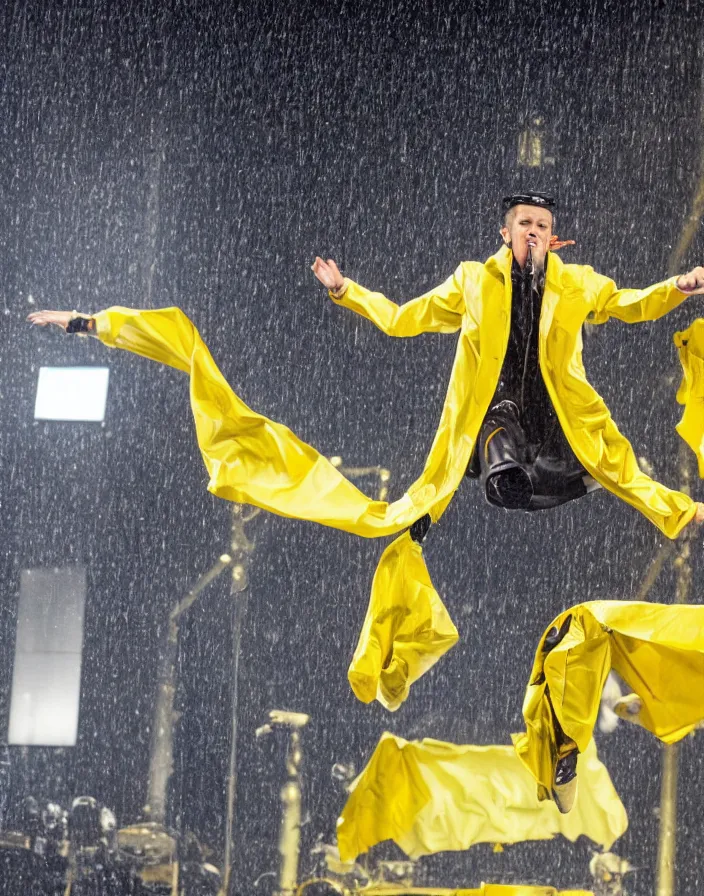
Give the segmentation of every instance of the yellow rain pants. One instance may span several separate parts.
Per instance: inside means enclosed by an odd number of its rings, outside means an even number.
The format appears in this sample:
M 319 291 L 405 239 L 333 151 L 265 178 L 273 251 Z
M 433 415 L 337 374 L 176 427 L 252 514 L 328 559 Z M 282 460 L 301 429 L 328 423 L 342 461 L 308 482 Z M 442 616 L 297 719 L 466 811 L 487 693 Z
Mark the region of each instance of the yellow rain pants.
M 462 746 L 429 739 L 409 742 L 387 732 L 383 735 L 370 760 L 354 784 L 337 824 L 338 847 L 343 861 L 350 861 L 384 840 L 392 840 L 411 858 L 444 851 L 466 850 L 476 843 L 511 843 L 552 838 L 559 833 L 574 842 L 581 834 L 607 849 L 627 830 L 627 815 L 603 764 L 598 760 L 593 742 L 579 759 L 579 773 L 588 785 L 581 789 L 571 814 L 561 815 L 555 804 L 537 801 L 534 781 L 510 745 Z
M 613 668 L 643 703 L 638 722 L 666 743 L 674 743 L 686 735 L 704 719 L 704 606 L 686 605 L 667 605 L 627 601 L 594 601 L 577 605 L 559 615 L 547 630 L 538 648 L 523 706 L 527 732 L 514 736 L 515 750 L 537 782 L 539 799 L 549 799 L 557 753 L 553 712 L 564 733 L 583 751 L 588 747 L 598 715 L 602 690 L 609 671 Z M 548 651 L 544 650 L 545 637 L 555 628 L 559 630 L 569 616 L 568 632 L 557 645 Z

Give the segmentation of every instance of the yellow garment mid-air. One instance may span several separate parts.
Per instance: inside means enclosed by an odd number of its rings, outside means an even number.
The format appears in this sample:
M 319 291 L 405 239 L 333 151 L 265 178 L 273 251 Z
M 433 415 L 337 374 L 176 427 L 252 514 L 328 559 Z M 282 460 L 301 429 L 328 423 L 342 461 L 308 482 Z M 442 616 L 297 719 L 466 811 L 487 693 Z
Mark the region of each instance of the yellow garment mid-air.
M 354 693 L 363 703 L 378 699 L 388 710 L 396 710 L 407 697 L 411 684 L 429 669 L 458 639 L 458 633 L 429 577 L 420 546 L 405 532 L 388 546 L 379 563 L 372 586 L 370 602 L 364 624 L 348 675 Z
M 402 497 L 391 503 L 373 500 L 362 493 L 321 454 L 282 425 L 250 409 L 227 384 L 192 322 L 177 308 L 141 311 L 117 307 L 95 314 L 97 335 L 108 346 L 123 348 L 190 374 L 190 396 L 199 447 L 210 478 L 208 488 L 213 494 L 229 500 L 251 504 L 280 515 L 313 521 L 367 537 L 387 536 L 401 531 L 427 513 L 437 522 L 464 477 L 481 425 L 497 386 L 508 340 L 512 292 L 510 251 L 505 246 L 485 263 L 463 262 L 443 285 L 401 306 L 348 280 L 339 303 L 365 316 L 389 335 L 410 336 L 425 332 L 460 333 L 443 411 L 423 471 Z M 614 282 L 585 266 L 564 265 L 554 253 L 549 253 L 540 322 L 540 365 L 546 386 L 568 441 L 582 465 L 601 485 L 641 511 L 670 538 L 674 538 L 695 514 L 695 505 L 687 495 L 666 488 L 641 472 L 630 444 L 618 431 L 602 399 L 587 382 L 581 358 L 581 327 L 586 318 L 599 323 L 611 316 L 627 321 L 654 320 L 685 299 L 672 280 L 641 290 L 617 290 Z M 411 554 L 407 542 L 383 554 L 384 580 L 414 581 L 404 568 L 425 563 L 420 553 Z M 424 641 L 423 657 L 416 670 L 428 668 L 449 646 L 446 637 L 432 635 Z M 363 674 L 378 676 L 394 658 L 394 648 L 382 655 L 371 642 L 359 644 L 356 659 L 369 650 L 382 663 L 374 672 L 369 661 Z M 396 586 L 399 615 L 414 597 Z M 379 620 L 368 619 L 364 629 L 372 639 Z M 373 594 L 369 605 L 388 608 L 387 602 Z M 408 666 L 408 682 L 415 672 Z
M 682 418 L 676 429 L 697 456 L 699 477 L 704 478 L 704 319 L 699 318 L 685 331 L 675 333 L 674 340 L 683 370 L 683 377 L 677 393 L 677 400 L 685 406 Z
M 538 783 L 538 798 L 547 799 L 552 786 L 557 750 L 553 712 L 563 732 L 583 751 L 589 745 L 598 714 L 603 686 L 610 669 L 614 669 L 642 702 L 638 722 L 667 744 L 677 742 L 704 720 L 704 605 L 668 605 L 626 601 L 594 601 L 577 605 L 559 615 L 547 630 L 538 647 L 523 705 L 526 733 L 513 737 L 517 753 Z M 545 650 L 545 637 L 556 629 L 560 630 L 569 617 L 569 628 L 560 642 L 551 649 Z
M 350 861 L 384 840 L 392 840 L 411 858 L 444 851 L 465 850 L 477 843 L 510 843 L 551 838 L 560 833 L 574 842 L 581 834 L 607 849 L 627 828 L 627 815 L 604 765 L 598 760 L 593 742 L 579 759 L 579 773 L 586 780 L 570 815 L 561 815 L 555 804 L 537 801 L 534 781 L 510 745 L 462 746 L 429 739 L 410 742 L 385 732 L 365 769 L 352 785 L 352 791 L 337 823 L 338 850 L 343 861 Z

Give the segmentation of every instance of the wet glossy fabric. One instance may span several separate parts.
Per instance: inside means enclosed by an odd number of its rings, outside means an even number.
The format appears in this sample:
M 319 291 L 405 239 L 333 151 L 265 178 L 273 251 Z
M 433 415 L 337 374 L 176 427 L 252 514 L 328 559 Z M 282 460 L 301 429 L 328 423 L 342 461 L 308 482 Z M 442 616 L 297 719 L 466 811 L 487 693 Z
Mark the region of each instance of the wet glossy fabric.
M 626 601 L 595 601 L 577 605 L 559 615 L 548 628 L 538 648 L 523 706 L 526 732 L 514 738 L 517 753 L 538 783 L 540 799 L 548 799 L 557 753 L 554 724 L 550 704 L 563 731 L 582 751 L 588 746 L 598 715 L 602 690 L 609 671 L 613 668 L 643 703 L 638 722 L 666 743 L 677 742 L 704 720 L 704 605 L 667 605 Z M 545 637 L 552 628 L 560 628 L 569 615 L 571 619 L 568 632 L 558 645 L 546 653 L 543 648 Z M 584 789 L 580 780 L 579 793 Z
M 383 554 L 374 577 L 369 605 L 357 648 L 348 673 L 349 681 L 356 696 L 366 704 L 376 699 L 393 712 L 407 697 L 411 685 L 435 663 L 458 640 L 458 633 L 430 580 L 420 547 L 406 531 L 387 547 Z
M 598 759 L 593 742 L 579 759 L 579 772 L 588 786 L 582 788 L 570 815 L 561 815 L 555 804 L 537 801 L 534 781 L 510 745 L 487 746 L 459 745 L 428 739 L 410 742 L 385 732 L 364 771 L 358 776 L 337 824 L 338 846 L 342 860 L 351 860 L 382 841 L 392 840 L 411 858 L 449 850 L 465 850 L 477 843 L 513 843 L 529 840 L 550 839 L 559 833 L 573 841 L 583 834 L 607 849 L 627 829 L 627 816 L 606 769 Z
M 504 247 L 484 264 L 466 261 L 438 288 L 401 306 L 348 280 L 346 293 L 335 301 L 362 314 L 390 335 L 409 336 L 431 331 L 460 334 L 440 422 L 421 475 L 401 498 L 392 503 L 371 500 L 352 484 L 327 459 L 284 426 L 251 410 L 225 381 L 193 323 L 177 308 L 142 311 L 117 307 L 96 314 L 97 334 L 106 345 L 125 349 L 190 374 L 190 396 L 199 447 L 210 478 L 208 489 L 218 497 L 254 505 L 283 516 L 309 520 L 367 537 L 396 534 L 427 513 L 437 522 L 462 480 L 481 425 L 497 385 L 508 339 L 511 297 L 511 252 Z M 696 512 L 691 498 L 656 483 L 639 470 L 633 450 L 615 427 L 601 398 L 587 383 L 581 361 L 581 325 L 587 316 L 598 322 L 613 316 L 629 321 L 653 319 L 678 304 L 684 297 L 670 282 L 642 290 L 616 290 L 614 283 L 583 266 L 565 265 L 550 252 L 540 323 L 541 371 L 568 441 L 584 468 L 605 487 L 639 509 L 669 537 L 674 537 Z M 398 565 L 394 573 L 402 579 L 404 572 Z M 394 571 L 387 557 L 387 572 Z
M 192 322 L 177 308 L 142 311 L 113 307 L 96 315 L 98 337 L 107 345 L 125 349 L 190 373 L 190 395 L 199 446 L 210 480 L 207 488 L 215 495 L 233 501 L 249 503 L 278 514 L 313 521 L 370 538 L 397 533 L 428 512 L 439 515 L 464 474 L 472 444 L 462 436 L 463 421 L 458 419 L 457 388 L 451 389 L 446 408 L 446 420 L 431 450 L 428 467 L 407 494 L 391 504 L 368 498 L 338 471 L 328 460 L 284 426 L 251 410 L 234 392 L 220 372 Z M 471 354 L 467 347 L 459 353 L 457 381 L 471 380 Z
M 683 370 L 683 377 L 677 395 L 677 401 L 685 407 L 682 418 L 677 426 L 677 431 L 697 456 L 699 477 L 704 478 L 704 319 L 696 319 L 687 330 L 675 333 L 674 340 Z
M 143 311 L 113 307 L 96 315 L 98 335 L 106 345 L 123 348 L 190 374 L 191 402 L 199 447 L 210 477 L 209 490 L 222 498 L 252 504 L 282 515 L 311 520 L 364 536 L 383 535 L 403 529 L 428 510 L 440 514 L 449 496 L 433 504 L 437 489 L 430 483 L 418 487 L 414 501 L 407 495 L 393 504 L 371 500 L 362 493 L 325 458 L 282 425 L 253 412 L 231 389 L 190 320 L 177 308 Z M 349 675 L 355 693 L 365 702 L 376 697 L 390 709 L 396 709 L 407 696 L 410 685 L 457 641 L 457 632 L 431 583 L 420 548 L 405 534 L 385 550 L 374 580 L 368 613 Z M 447 433 L 439 434 L 432 456 L 445 460 L 453 453 L 446 449 Z M 452 401 L 447 417 L 455 418 Z

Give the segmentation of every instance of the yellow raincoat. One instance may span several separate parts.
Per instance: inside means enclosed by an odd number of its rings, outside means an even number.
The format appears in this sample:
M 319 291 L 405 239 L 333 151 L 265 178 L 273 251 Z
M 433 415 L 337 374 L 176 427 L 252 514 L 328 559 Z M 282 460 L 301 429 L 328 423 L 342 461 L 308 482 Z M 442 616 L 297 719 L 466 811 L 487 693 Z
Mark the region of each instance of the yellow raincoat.
M 349 280 L 338 303 L 365 316 L 389 335 L 412 336 L 424 332 L 459 332 L 457 351 L 438 428 L 422 473 L 402 497 L 392 503 L 371 500 L 346 479 L 328 460 L 285 427 L 251 410 L 227 384 L 192 322 L 177 308 L 143 311 L 117 307 L 96 314 L 97 335 L 106 345 L 129 350 L 188 373 L 197 440 L 210 478 L 208 490 L 225 499 L 252 504 L 280 515 L 310 520 L 370 538 L 398 533 L 426 513 L 437 522 L 460 484 L 497 385 L 507 344 L 510 321 L 512 253 L 504 246 L 484 263 L 464 261 L 445 283 L 401 307 Z M 638 509 L 669 537 L 674 538 L 696 513 L 692 499 L 655 482 L 639 470 L 632 448 L 614 424 L 603 401 L 586 380 L 581 358 L 581 327 L 586 318 L 599 323 L 611 316 L 630 322 L 657 318 L 685 299 L 672 280 L 641 290 L 617 290 L 614 283 L 585 266 L 565 265 L 550 252 L 540 322 L 540 368 L 566 437 L 584 468 L 606 488 Z M 393 617 L 416 646 L 397 667 L 407 669 L 405 685 L 399 687 L 398 674 L 390 707 L 405 698 L 411 683 L 451 646 L 446 632 L 434 632 L 427 613 L 417 617 L 409 608 L 410 598 L 400 585 L 394 589 L 399 604 Z M 380 615 L 388 621 L 389 603 L 373 588 L 364 629 L 370 644 L 360 642 L 351 671 L 351 682 L 365 681 L 359 699 L 373 699 L 374 688 L 369 682 L 397 659 L 396 623 L 384 637 L 375 637 Z M 411 582 L 415 594 L 418 577 L 405 569 L 425 564 L 407 537 L 395 541 L 382 555 L 375 581 Z M 371 652 L 377 657 L 356 677 L 357 663 Z M 422 586 L 430 582 L 424 570 Z M 379 651 L 381 640 L 389 646 Z
M 549 798 L 557 755 L 553 711 L 564 733 L 576 743 L 581 752 L 588 747 L 598 715 L 602 690 L 609 671 L 613 668 L 641 700 L 642 707 L 636 721 L 666 743 L 677 742 L 704 720 L 704 605 L 667 605 L 626 601 L 593 601 L 575 606 L 559 615 L 547 630 L 538 648 L 523 706 L 527 732 L 513 737 L 516 751 L 537 782 L 539 799 Z M 557 645 L 546 652 L 544 648 L 545 637 L 554 626 L 559 630 L 570 616 L 568 632 Z
M 534 781 L 510 745 L 477 746 L 452 744 L 430 739 L 409 742 L 387 732 L 383 735 L 370 760 L 352 786 L 351 793 L 337 823 L 338 847 L 342 861 L 351 861 L 377 844 L 391 839 L 412 859 L 442 851 L 465 850 L 478 843 L 508 843 L 548 839 L 560 834 L 574 842 L 582 834 L 607 850 L 627 829 L 627 815 L 604 765 L 598 759 L 593 741 L 579 761 L 579 773 L 588 785 L 580 791 L 572 813 L 562 816 L 554 804 L 536 800 Z

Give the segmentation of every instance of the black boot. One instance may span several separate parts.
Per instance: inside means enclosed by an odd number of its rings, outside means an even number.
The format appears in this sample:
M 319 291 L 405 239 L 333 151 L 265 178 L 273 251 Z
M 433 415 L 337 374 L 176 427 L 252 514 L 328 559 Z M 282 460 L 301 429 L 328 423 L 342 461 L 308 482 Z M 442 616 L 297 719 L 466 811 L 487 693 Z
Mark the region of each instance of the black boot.
M 411 539 L 418 544 L 422 544 L 426 537 L 431 525 L 431 519 L 430 514 L 426 514 L 417 520 L 410 526 L 409 531 Z
M 566 814 L 572 809 L 577 793 L 577 771 L 578 749 L 575 743 L 564 745 L 560 750 L 553 775 L 552 797 L 561 813 Z
M 530 476 L 524 467 L 526 460 L 526 439 L 520 424 L 518 408 L 512 401 L 504 400 L 492 409 L 486 417 L 481 431 L 479 443 L 479 458 L 482 469 L 481 476 L 484 483 L 487 500 L 494 505 L 509 509 L 528 509 L 533 495 L 533 488 Z

